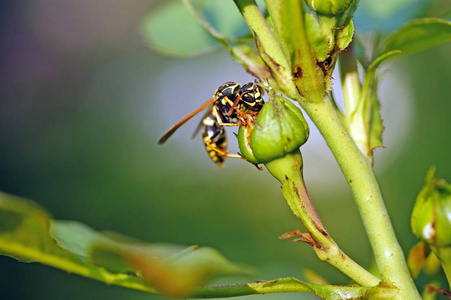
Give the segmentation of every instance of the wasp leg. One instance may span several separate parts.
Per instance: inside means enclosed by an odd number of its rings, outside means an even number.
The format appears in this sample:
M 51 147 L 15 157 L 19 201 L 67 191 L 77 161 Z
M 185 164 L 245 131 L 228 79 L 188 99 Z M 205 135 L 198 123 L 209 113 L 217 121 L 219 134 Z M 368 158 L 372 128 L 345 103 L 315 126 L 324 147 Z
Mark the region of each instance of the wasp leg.
M 217 107 L 215 106 L 214 105 L 212 111 L 217 121 L 220 126 L 240 126 L 245 124 L 242 121 L 234 123 L 228 122 L 227 123 L 222 121 L 222 118 L 219 112 Z
M 220 156 L 226 158 L 236 158 L 245 159 L 240 155 L 236 154 L 229 154 L 227 150 L 221 149 L 216 146 L 215 145 L 206 143 L 206 147 L 208 151 L 214 151 Z

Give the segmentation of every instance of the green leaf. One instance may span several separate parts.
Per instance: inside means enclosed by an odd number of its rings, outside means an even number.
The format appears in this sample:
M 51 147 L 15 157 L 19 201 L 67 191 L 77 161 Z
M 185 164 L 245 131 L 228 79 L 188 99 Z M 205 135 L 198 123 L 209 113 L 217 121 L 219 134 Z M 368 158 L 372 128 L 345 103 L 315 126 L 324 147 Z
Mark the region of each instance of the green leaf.
M 372 150 L 377 147 L 383 147 L 382 137 L 382 133 L 384 129 L 380 112 L 380 104 L 377 93 L 378 83 L 376 76 L 376 72 L 382 63 L 402 52 L 398 50 L 394 50 L 386 53 L 377 58 L 367 69 L 359 100 L 354 111 L 352 112 L 349 123 L 351 135 L 359 148 L 371 161 L 372 159 Z
M 249 275 L 252 270 L 248 267 L 232 263 L 225 258 L 217 251 L 211 248 L 194 246 L 188 247 L 163 244 L 149 244 L 114 234 L 105 234 L 98 232 L 83 224 L 71 221 L 54 221 L 44 209 L 31 201 L 0 193 L 0 253 L 27 262 L 38 262 L 76 274 L 107 283 L 149 292 L 181 297 L 185 296 L 209 280 L 219 276 L 230 275 Z
M 380 147 L 384 147 L 382 136 L 384 129 L 381 113 L 381 107 L 378 95 L 378 81 L 374 79 L 373 85 L 369 97 L 369 101 L 371 106 L 370 110 L 369 127 L 368 156 L 372 158 L 372 152 L 375 148 Z
M 145 282 L 157 288 L 158 292 L 164 295 L 176 297 L 184 297 L 190 294 L 194 289 L 212 279 L 219 276 L 234 275 L 250 275 L 254 271 L 248 267 L 232 263 L 216 250 L 209 247 L 202 247 L 194 246 L 179 248 L 175 251 L 175 247 L 171 245 L 150 245 L 137 242 L 128 242 L 126 243 L 96 243 L 91 250 L 91 254 L 94 264 L 103 266 L 111 271 L 132 272 L 141 276 Z
M 422 241 L 420 241 L 410 249 L 407 261 L 408 266 L 413 278 L 417 279 L 420 272 L 423 269 L 427 254 L 427 252 L 430 252 L 426 244 Z
M 320 18 L 320 23 L 318 23 L 318 20 L 313 13 L 305 13 L 305 22 L 307 30 L 308 39 L 315 53 L 316 59 L 320 62 L 325 61 L 328 57 L 330 53 L 335 46 L 335 41 L 333 33 L 334 30 L 332 29 L 335 24 L 335 19 L 330 17 L 324 17 L 326 16 Z
M 228 1 L 185 1 L 186 8 L 181 1 L 176 1 L 170 0 L 161 4 L 147 15 L 142 24 L 142 30 L 144 37 L 151 48 L 163 54 L 185 57 L 201 54 L 214 49 L 218 48 L 218 43 L 222 43 L 227 39 L 235 39 L 245 36 L 251 36 L 238 11 L 232 2 Z
M 85 261 L 89 260 L 91 244 L 96 241 L 109 240 L 109 239 L 93 230 L 93 229 L 81 223 L 73 221 L 53 221 L 50 229 L 50 233 L 56 241 L 59 247 L 77 256 L 81 259 Z
M 338 35 L 337 36 L 337 46 L 340 51 L 342 51 L 347 48 L 353 39 L 354 33 L 354 26 L 353 22 L 351 18 L 350 17 L 341 30 L 340 30 Z
M 180 1 L 167 1 L 147 15 L 143 21 L 142 26 L 142 31 L 144 39 L 152 49 L 163 54 L 177 56 L 186 57 L 196 55 L 215 48 L 218 46 L 214 39 L 204 32 L 186 9 Z
M 0 253 L 27 262 L 34 261 L 106 283 L 139 290 L 179 297 L 217 297 L 286 292 L 312 292 L 326 299 L 352 299 L 377 294 L 388 294 L 396 292 L 396 290 L 379 287 L 355 287 L 322 285 L 305 283 L 293 278 L 285 278 L 238 285 L 207 287 L 199 287 L 205 280 L 224 275 L 248 275 L 252 270 L 247 267 L 231 263 L 213 248 L 193 246 L 188 247 L 166 244 L 148 244 L 119 234 L 98 232 L 83 224 L 72 221 L 53 221 L 44 209 L 32 201 L 0 193 Z
M 273 81 L 271 72 L 261 58 L 251 46 L 246 43 L 246 39 L 239 38 L 235 39 L 225 37 L 235 35 L 227 24 L 240 24 L 240 28 L 245 28 L 245 34 L 250 36 L 250 33 L 234 5 L 228 2 L 220 1 L 212 1 L 208 2 L 211 6 L 209 10 L 216 12 L 222 12 L 229 15 L 227 19 L 220 18 L 216 16 L 216 23 L 220 23 L 218 27 L 222 30 L 220 34 L 207 20 L 207 10 L 204 6 L 203 8 L 196 7 L 195 3 L 200 1 L 183 0 L 184 4 L 198 24 L 208 34 L 220 45 L 227 49 L 233 58 L 245 67 L 246 71 L 258 78 L 266 78 L 270 83 L 277 84 Z M 220 2 L 221 7 L 216 7 L 212 6 L 214 3 L 219 4 Z M 231 16 L 239 17 L 239 20 L 235 20 Z M 222 32 L 230 32 L 224 36 Z M 228 6 L 224 7 L 227 2 Z
M 384 53 L 395 50 L 401 50 L 403 54 L 410 54 L 431 48 L 447 42 L 451 41 L 451 22 L 442 19 L 434 18 L 425 18 L 423 19 L 419 19 L 409 22 L 394 33 L 388 36 L 383 44 L 382 50 L 379 53 Z

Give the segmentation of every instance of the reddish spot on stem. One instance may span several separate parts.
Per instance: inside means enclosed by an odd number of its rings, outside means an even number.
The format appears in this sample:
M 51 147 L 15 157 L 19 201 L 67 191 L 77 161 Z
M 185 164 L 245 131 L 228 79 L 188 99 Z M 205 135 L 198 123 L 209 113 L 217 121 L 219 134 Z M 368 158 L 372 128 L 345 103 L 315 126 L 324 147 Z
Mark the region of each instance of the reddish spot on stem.
M 295 73 L 292 75 L 296 78 L 300 78 L 304 75 L 303 74 L 302 70 L 300 66 L 298 66 Z

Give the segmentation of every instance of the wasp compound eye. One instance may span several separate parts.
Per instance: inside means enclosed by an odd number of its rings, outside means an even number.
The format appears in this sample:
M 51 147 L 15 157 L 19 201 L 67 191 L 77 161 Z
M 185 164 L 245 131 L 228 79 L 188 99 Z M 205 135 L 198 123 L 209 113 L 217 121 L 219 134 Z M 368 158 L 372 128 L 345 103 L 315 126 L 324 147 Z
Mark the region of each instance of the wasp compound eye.
M 252 82 L 251 82 L 242 86 L 240 90 L 241 100 L 245 103 L 248 108 L 260 110 L 264 103 L 264 100 L 263 100 L 261 91 L 257 85 Z

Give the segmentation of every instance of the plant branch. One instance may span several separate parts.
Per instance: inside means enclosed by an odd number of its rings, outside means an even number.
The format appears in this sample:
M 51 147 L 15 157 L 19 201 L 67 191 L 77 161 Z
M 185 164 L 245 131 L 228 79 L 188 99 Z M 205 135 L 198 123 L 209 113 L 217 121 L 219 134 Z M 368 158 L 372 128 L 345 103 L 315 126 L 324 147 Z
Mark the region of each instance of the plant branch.
M 314 284 L 303 282 L 291 277 L 287 278 L 282 278 L 269 281 L 261 281 L 250 283 L 234 285 L 220 286 L 202 287 L 191 293 L 190 298 L 214 298 L 233 297 L 260 294 L 298 292 L 312 292 L 322 298 L 329 299 L 359 299 L 371 295 L 385 295 L 385 299 L 391 298 L 387 296 L 396 294 L 396 290 L 392 288 L 378 287 L 368 287 L 338 286 Z
M 308 234 L 304 235 L 297 231 L 295 231 L 282 238 L 289 238 L 295 234 L 299 234 L 303 237 L 299 240 L 307 242 L 312 246 L 319 259 L 328 263 L 335 267 L 360 285 L 369 287 L 378 285 L 380 280 L 359 265 L 345 254 L 327 232 L 322 223 L 316 211 L 308 193 L 302 175 L 302 157 L 298 149 L 292 153 L 288 154 L 281 158 L 277 159 L 265 164 L 268 170 L 274 176 L 283 184 L 282 190 L 284 197 L 294 214 L 300 219 Z
M 374 253 L 379 270 L 386 283 L 395 285 L 400 290 L 399 299 L 420 299 L 419 295 L 407 268 L 404 255 L 395 235 L 381 194 L 380 189 L 372 168 L 366 157 L 362 154 L 350 136 L 330 100 L 326 97 L 320 102 L 314 102 L 300 101 L 302 106 L 320 131 L 336 159 L 352 191 Z
M 286 58 L 282 49 L 280 46 L 278 41 L 257 4 L 254 0 L 234 0 L 244 19 L 248 26 L 251 30 L 254 37 L 257 48 L 261 57 L 267 66 L 272 70 L 273 74 L 277 81 L 280 88 L 286 95 L 291 96 L 295 95 L 297 93 L 295 88 L 292 84 L 292 79 L 290 62 Z

